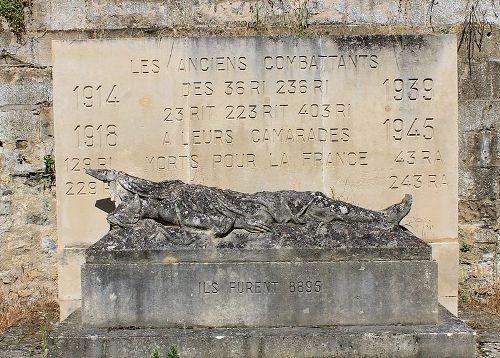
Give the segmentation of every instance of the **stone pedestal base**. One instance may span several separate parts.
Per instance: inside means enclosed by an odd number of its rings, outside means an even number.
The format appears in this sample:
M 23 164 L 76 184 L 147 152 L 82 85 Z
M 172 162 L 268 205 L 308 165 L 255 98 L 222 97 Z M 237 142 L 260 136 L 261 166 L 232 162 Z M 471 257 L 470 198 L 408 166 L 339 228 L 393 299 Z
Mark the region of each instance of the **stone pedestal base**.
M 139 358 L 149 357 L 153 350 L 158 349 L 162 357 L 172 344 L 176 345 L 182 358 L 197 357 L 257 357 L 261 358 L 276 357 L 349 357 L 357 356 L 372 357 L 390 356 L 407 357 L 473 357 L 475 349 L 475 333 L 441 306 L 439 316 L 439 323 L 435 325 L 395 326 L 337 326 L 316 328 L 312 327 L 187 329 L 172 328 L 138 329 L 122 329 L 90 328 L 82 326 L 79 310 L 57 326 L 48 338 L 48 357 L 53 358 L 71 357 L 102 358 L 122 357 Z
M 435 324 L 438 312 L 436 263 L 430 260 L 412 261 L 368 261 L 203 263 L 153 263 L 83 264 L 82 269 L 82 317 L 85 325 L 96 327 L 267 327 L 354 325 Z
M 431 258 L 431 247 L 404 230 L 380 230 L 375 233 L 369 231 L 368 238 L 347 238 L 335 232 L 333 227 L 323 235 L 318 233 L 308 235 L 302 226 L 292 232 L 297 243 L 288 247 L 272 248 L 286 233 L 268 235 L 265 249 L 259 239 L 250 242 L 258 248 L 224 248 L 232 242 L 227 242 L 216 248 L 181 247 L 148 239 L 148 235 L 125 231 L 111 232 L 86 251 L 86 259 L 81 271 L 82 305 L 82 323 L 92 327 L 154 327 L 161 328 L 208 327 L 284 327 L 350 325 L 408 325 L 435 324 L 438 318 L 437 265 Z M 366 228 L 358 227 L 358 232 L 348 228 L 352 234 L 366 232 Z M 315 244 L 310 247 L 300 247 L 311 241 Z

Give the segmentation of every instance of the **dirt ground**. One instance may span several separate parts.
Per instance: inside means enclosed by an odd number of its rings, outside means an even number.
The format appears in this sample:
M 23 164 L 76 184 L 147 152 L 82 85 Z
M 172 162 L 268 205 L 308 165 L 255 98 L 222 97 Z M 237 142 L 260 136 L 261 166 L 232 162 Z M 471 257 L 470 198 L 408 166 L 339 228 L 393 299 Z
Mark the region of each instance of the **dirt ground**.
M 484 358 L 496 357 L 494 358 L 500 357 L 500 315 L 496 315 L 491 313 L 475 310 L 469 310 L 464 312 L 460 312 L 459 316 L 467 325 L 476 330 L 477 336 L 476 341 L 477 345 L 476 356 Z
M 58 321 L 59 311 L 57 304 L 50 304 L 43 307 L 37 307 L 38 309 L 31 311 L 27 318 L 23 318 L 15 323 L 0 335 L 0 358 L 17 358 L 34 357 L 41 358 L 45 357 L 44 351 L 45 349 L 45 339 L 52 328 Z
M 28 319 L 23 319 L 17 322 L 0 335 L 0 358 L 36 358 L 44 357 L 44 351 L 45 345 L 44 340 L 53 325 L 57 323 L 59 313 L 56 306 L 50 306 L 34 315 Z M 474 310 L 465 311 L 460 313 L 460 317 L 465 323 L 477 331 L 477 357 L 500 357 L 500 315 L 496 315 L 482 311 Z

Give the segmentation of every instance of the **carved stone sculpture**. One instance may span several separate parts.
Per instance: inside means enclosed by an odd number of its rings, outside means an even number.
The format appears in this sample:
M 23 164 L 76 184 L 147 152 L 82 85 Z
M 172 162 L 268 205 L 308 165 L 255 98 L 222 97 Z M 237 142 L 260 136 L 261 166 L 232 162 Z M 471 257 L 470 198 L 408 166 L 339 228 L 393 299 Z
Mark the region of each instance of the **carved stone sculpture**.
M 88 169 L 86 172 L 93 177 L 110 184 L 112 199 L 117 205 L 116 209 L 109 214 L 107 219 L 112 228 L 131 228 L 143 225 L 147 222 L 155 228 L 157 234 L 170 227 L 177 227 L 189 232 L 200 232 L 215 237 L 225 237 L 231 232 L 239 230 L 251 233 L 264 233 L 272 231 L 274 226 L 301 226 L 313 224 L 317 228 L 334 222 L 353 223 L 364 223 L 373 228 L 382 229 L 390 229 L 398 226 L 400 222 L 410 211 L 412 199 L 408 193 L 401 202 L 380 211 L 369 210 L 347 203 L 332 199 L 320 192 L 286 190 L 273 192 L 264 191 L 251 194 L 200 185 L 188 184 L 178 180 L 155 182 L 135 177 L 119 171 L 104 169 Z

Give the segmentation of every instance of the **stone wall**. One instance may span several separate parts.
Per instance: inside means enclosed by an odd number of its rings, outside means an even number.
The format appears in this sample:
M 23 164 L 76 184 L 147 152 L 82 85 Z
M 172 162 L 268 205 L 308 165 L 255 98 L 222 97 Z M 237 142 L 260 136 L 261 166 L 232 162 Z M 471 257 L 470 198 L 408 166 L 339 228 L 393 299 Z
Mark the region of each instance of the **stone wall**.
M 11 33 L 8 21 L 1 17 L 0 49 L 0 295 L 8 295 L 12 300 L 20 297 L 35 297 L 41 292 L 56 292 L 57 260 L 63 260 L 57 253 L 56 210 L 52 163 L 54 143 L 53 139 L 51 61 L 51 40 L 56 39 L 79 39 L 113 37 L 136 37 L 277 34 L 309 35 L 431 33 L 456 33 L 459 41 L 464 34 L 459 53 L 459 231 L 462 298 L 466 301 L 470 296 L 486 297 L 499 273 L 500 253 L 500 196 L 499 192 L 500 136 L 500 2 L 496 0 L 384 0 L 380 1 L 316 0 L 303 1 L 285 0 L 252 1 L 198 0 L 32 0 L 24 2 L 25 31 L 20 34 Z

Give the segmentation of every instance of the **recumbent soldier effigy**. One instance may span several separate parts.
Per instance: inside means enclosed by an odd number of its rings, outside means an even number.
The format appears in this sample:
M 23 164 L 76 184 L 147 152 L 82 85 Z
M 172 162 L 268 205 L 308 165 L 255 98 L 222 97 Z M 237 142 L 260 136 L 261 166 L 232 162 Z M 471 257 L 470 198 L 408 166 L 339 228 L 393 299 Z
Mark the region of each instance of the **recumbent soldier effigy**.
M 319 227 L 334 221 L 359 223 L 363 223 L 387 229 L 398 225 L 410 210 L 412 201 L 411 195 L 407 194 L 401 202 L 380 211 L 368 210 L 342 201 L 331 199 L 321 192 L 284 190 L 275 192 L 265 191 L 250 194 L 193 184 L 187 184 L 178 180 L 170 180 L 159 182 L 154 182 L 129 175 L 120 171 L 104 169 L 86 169 L 88 174 L 110 185 L 113 200 L 118 204 L 115 210 L 108 214 L 107 219 L 112 228 L 127 228 L 142 224 L 145 219 L 153 223 L 159 231 L 167 227 L 179 227 L 188 231 L 198 230 L 205 231 L 217 237 L 224 237 L 234 230 L 240 229 L 252 233 L 261 233 L 272 232 L 275 224 L 303 225 L 314 222 Z

